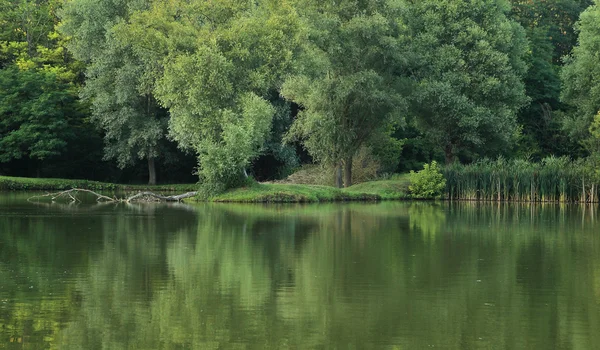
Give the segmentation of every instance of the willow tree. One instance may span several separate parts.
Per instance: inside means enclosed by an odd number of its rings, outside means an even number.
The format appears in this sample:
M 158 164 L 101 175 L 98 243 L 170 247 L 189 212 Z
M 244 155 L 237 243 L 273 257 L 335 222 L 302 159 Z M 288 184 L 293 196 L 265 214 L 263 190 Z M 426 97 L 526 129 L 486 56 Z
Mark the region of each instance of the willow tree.
M 410 33 L 411 43 L 407 56 L 411 66 L 410 75 L 416 83 L 411 99 L 412 111 L 420 127 L 428 137 L 443 149 L 447 163 L 453 162 L 458 152 L 464 150 L 478 153 L 497 152 L 508 145 L 518 133 L 515 113 L 528 102 L 525 92 L 523 77 L 526 72 L 524 57 L 527 51 L 527 44 L 523 27 L 506 17 L 511 7 L 505 0 L 410 0 L 406 18 L 407 27 Z
M 341 171 L 344 167 L 344 183 L 346 187 L 352 185 L 352 160 L 361 146 L 369 143 L 371 139 L 380 137 L 389 129 L 390 123 L 400 119 L 404 102 L 401 91 L 401 73 L 399 67 L 399 57 L 403 51 L 402 25 L 398 20 L 402 7 L 398 1 L 332 1 L 298 0 L 295 4 L 308 31 L 307 40 L 303 43 L 302 52 L 298 59 L 299 69 L 284 82 L 281 95 L 301 106 L 301 110 L 288 135 L 290 139 L 300 139 L 314 159 L 336 169 L 336 186 L 342 187 Z
M 148 10 L 138 12 L 122 30 L 136 52 L 145 52 L 150 61 L 160 61 L 160 72 L 154 92 L 161 104 L 169 109 L 170 115 L 169 131 L 171 136 L 182 147 L 196 152 L 199 160 L 199 176 L 206 194 L 210 194 L 241 185 L 245 180 L 246 169 L 252 160 L 259 155 L 268 136 L 276 110 L 268 100 L 281 83 L 282 76 L 292 68 L 292 61 L 301 33 L 295 10 L 286 3 L 273 0 L 249 1 L 201 1 L 156 0 Z
M 148 163 L 149 184 L 156 184 L 155 159 L 159 156 L 167 131 L 168 114 L 158 103 L 153 94 L 153 82 L 148 79 L 146 72 L 152 69 L 132 48 L 130 44 L 118 36 L 115 29 L 135 12 L 146 9 L 149 5 L 150 0 L 101 1 L 89 0 L 70 0 L 65 3 L 62 13 L 61 31 L 69 36 L 68 47 L 76 59 L 87 63 L 86 82 L 81 96 L 92 103 L 92 119 L 105 133 L 105 159 L 115 159 L 121 169 L 139 159 L 146 159 Z
M 579 32 L 578 44 L 567 58 L 562 73 L 563 86 L 562 99 L 575 107 L 575 111 L 567 120 L 566 126 L 572 137 L 584 143 L 590 152 L 598 152 L 597 147 L 593 146 L 596 142 L 594 132 L 597 136 L 597 123 L 594 123 L 593 131 L 590 131 L 590 127 L 600 110 L 600 1 L 596 0 L 594 4 L 582 13 L 576 28 Z

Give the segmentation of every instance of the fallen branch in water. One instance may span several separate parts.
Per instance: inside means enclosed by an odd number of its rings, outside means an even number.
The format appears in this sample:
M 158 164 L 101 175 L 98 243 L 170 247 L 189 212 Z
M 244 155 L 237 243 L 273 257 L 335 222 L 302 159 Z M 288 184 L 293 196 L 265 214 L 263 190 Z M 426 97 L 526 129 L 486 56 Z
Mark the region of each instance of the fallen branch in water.
M 89 193 L 95 196 L 98 202 L 125 202 L 127 203 L 135 201 L 149 201 L 149 198 L 153 198 L 160 201 L 169 202 L 179 202 L 184 199 L 196 196 L 199 192 L 192 192 L 171 196 L 165 196 L 151 192 L 141 192 L 125 198 L 109 197 L 87 189 L 72 188 L 72 189 L 54 193 L 49 193 L 42 195 L 38 195 L 28 198 L 28 201 L 37 198 L 50 197 L 52 201 L 62 197 L 66 197 L 70 198 L 72 202 L 81 202 L 74 194 L 81 192 Z
M 149 197 L 157 199 L 168 202 L 179 202 L 183 199 L 192 197 L 196 196 L 199 192 L 190 192 L 178 195 L 172 196 L 165 196 L 153 193 L 154 192 L 141 192 L 131 196 L 122 201 L 129 202 L 136 200 L 140 198 L 145 198 Z

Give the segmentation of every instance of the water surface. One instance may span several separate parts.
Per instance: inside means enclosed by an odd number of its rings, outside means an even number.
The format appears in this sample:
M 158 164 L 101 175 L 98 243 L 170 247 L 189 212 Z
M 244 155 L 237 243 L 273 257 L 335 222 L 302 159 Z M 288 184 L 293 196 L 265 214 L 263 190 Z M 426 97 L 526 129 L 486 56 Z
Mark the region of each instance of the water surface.
M 103 204 L 29 203 L 26 194 L 0 194 L 0 349 L 414 349 L 433 348 L 466 349 L 600 349 L 600 227 L 597 207 L 547 205 L 528 205 L 404 203 L 301 205 L 177 204 Z

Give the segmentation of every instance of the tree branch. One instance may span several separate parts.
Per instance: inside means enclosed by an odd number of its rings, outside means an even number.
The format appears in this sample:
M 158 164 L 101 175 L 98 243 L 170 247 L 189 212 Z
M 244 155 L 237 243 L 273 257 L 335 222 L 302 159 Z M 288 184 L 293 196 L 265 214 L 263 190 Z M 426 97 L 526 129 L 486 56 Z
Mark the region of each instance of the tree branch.
M 189 192 L 182 194 L 170 196 L 165 196 L 151 192 L 140 192 L 125 198 L 109 197 L 87 189 L 74 188 L 69 190 L 53 193 L 49 193 L 42 195 L 38 195 L 28 198 L 28 202 L 36 198 L 50 197 L 52 201 L 62 197 L 68 197 L 73 202 L 81 202 L 75 195 L 79 192 L 84 192 L 89 193 L 95 196 L 98 202 L 125 202 L 127 203 L 135 201 L 148 201 L 148 198 L 154 198 L 166 202 L 179 202 L 184 199 L 196 196 L 199 192 Z

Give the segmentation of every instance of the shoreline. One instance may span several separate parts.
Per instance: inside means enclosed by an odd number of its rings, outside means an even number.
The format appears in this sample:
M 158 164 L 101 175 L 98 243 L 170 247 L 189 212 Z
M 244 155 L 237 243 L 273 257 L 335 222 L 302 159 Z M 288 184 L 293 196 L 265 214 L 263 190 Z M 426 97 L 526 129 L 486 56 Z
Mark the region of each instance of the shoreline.
M 340 189 L 328 186 L 278 183 L 261 184 L 257 183 L 250 186 L 229 190 L 221 194 L 205 199 L 195 197 L 184 200 L 188 202 L 213 202 L 236 203 L 310 203 L 355 202 L 369 202 L 385 200 L 408 200 L 412 199 L 408 193 L 408 174 L 393 180 L 382 180 L 360 183 L 347 188 Z M 136 191 L 183 192 L 194 191 L 198 189 L 198 184 L 144 185 L 131 185 L 107 183 L 97 181 L 41 178 L 29 178 L 0 176 L 0 191 L 62 191 L 77 188 L 99 191 Z

